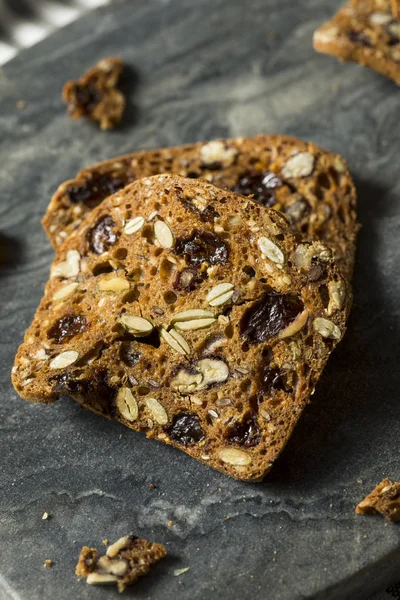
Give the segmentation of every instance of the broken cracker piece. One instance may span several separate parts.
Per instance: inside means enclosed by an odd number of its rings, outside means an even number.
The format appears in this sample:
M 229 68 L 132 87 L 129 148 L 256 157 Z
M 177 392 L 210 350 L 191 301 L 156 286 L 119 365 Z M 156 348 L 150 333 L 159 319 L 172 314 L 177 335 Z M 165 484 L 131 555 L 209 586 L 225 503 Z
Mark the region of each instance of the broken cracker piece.
M 96 549 L 84 546 L 81 551 L 76 568 L 76 574 L 85 578 L 88 584 L 97 584 L 116 583 L 120 592 L 124 591 L 125 587 L 149 572 L 151 566 L 166 556 L 166 550 L 162 544 L 152 543 L 133 535 L 128 535 L 121 538 L 109 547 L 106 554 L 99 557 Z
M 357 514 L 365 515 L 378 513 L 384 516 L 386 520 L 394 522 L 400 522 L 400 483 L 396 482 L 393 483 L 387 478 L 380 482 L 376 487 L 364 500 L 357 505 L 356 510 Z
M 116 87 L 123 69 L 123 63 L 121 59 L 113 57 L 109 57 L 101 60 L 78 80 L 68 81 L 64 86 L 62 94 L 67 106 L 69 115 L 75 119 L 85 116 L 92 120 L 99 122 L 101 129 L 109 129 L 114 127 L 120 122 L 125 106 L 125 97 Z

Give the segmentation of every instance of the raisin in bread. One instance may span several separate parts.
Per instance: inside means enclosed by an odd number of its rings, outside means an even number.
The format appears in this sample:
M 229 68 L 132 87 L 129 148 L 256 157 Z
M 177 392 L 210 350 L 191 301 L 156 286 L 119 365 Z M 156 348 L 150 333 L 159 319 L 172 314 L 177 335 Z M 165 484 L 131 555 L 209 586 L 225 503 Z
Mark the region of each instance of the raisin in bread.
M 394 522 L 400 522 L 400 483 L 396 482 L 392 483 L 389 479 L 386 478 L 361 502 L 356 506 L 356 512 L 361 515 L 376 514 L 378 513 L 384 516 L 386 520 Z
M 334 55 L 340 60 L 347 60 L 354 61 L 371 68 L 400 84 L 400 50 L 399 21 L 393 17 L 391 0 L 353 0 L 342 7 L 334 17 L 315 31 L 314 36 L 314 48 L 319 52 Z
M 141 179 L 113 195 L 96 208 L 62 246 L 52 266 L 44 296 L 17 355 L 13 372 L 13 385 L 24 399 L 51 403 L 63 393 L 69 394 L 85 407 L 181 449 L 202 462 L 243 480 L 259 480 L 265 475 L 287 441 L 313 391 L 331 351 L 343 335 L 351 298 L 351 288 L 336 269 L 330 250 L 319 242 L 303 242 L 291 233 L 284 215 L 202 181 L 164 175 Z
M 100 61 L 77 81 L 69 81 L 64 85 L 62 94 L 70 116 L 75 119 L 84 116 L 99 123 L 102 130 L 112 128 L 120 122 L 125 106 L 125 99 L 123 93 L 116 88 L 123 69 L 123 63 L 120 58 L 110 57 Z
M 219 187 L 230 189 L 245 196 L 251 195 L 264 206 L 272 207 L 285 213 L 296 231 L 301 232 L 309 241 L 319 239 L 333 249 L 334 255 L 345 275 L 350 279 L 353 266 L 357 226 L 355 209 L 356 197 L 354 186 L 346 162 L 339 156 L 323 150 L 315 145 L 291 137 L 275 135 L 260 135 L 255 137 L 223 140 L 165 149 L 144 151 L 107 161 L 81 171 L 76 178 L 61 185 L 51 201 L 43 221 L 43 225 L 55 248 L 77 227 L 85 216 L 106 197 L 134 180 L 146 176 L 169 172 L 192 178 L 204 178 Z
M 167 555 L 164 545 L 149 542 L 133 535 L 121 537 L 121 538 L 109 546 L 105 555 L 98 557 L 97 549 L 84 546 L 81 551 L 75 571 L 77 575 L 85 578 L 88 584 L 117 584 L 119 592 L 123 592 L 126 586 L 132 583 L 142 576 L 147 574 L 154 564 Z

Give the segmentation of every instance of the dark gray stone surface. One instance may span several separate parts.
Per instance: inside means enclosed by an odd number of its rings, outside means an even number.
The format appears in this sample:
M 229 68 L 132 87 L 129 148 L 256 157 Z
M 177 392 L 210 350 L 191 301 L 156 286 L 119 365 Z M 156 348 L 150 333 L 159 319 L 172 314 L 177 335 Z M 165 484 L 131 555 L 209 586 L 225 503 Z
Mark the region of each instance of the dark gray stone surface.
M 132 531 L 167 545 L 169 557 L 154 570 L 154 576 L 140 582 L 126 597 L 147 598 L 275 600 L 363 598 L 400 577 L 400 529 L 378 518 L 356 517 L 353 506 L 385 476 L 400 479 L 399 442 L 400 414 L 399 387 L 399 182 L 398 173 L 400 128 L 398 88 L 388 80 L 352 64 L 341 64 L 312 52 L 312 30 L 335 10 L 335 2 L 315 0 L 175 0 L 123 1 L 89 15 L 24 53 L 0 72 L 0 424 L 1 497 L 0 599 L 57 600 L 116 598 L 117 590 L 91 587 L 75 581 L 74 568 L 80 547 Z M 80 409 L 68 399 L 49 407 L 23 402 L 12 389 L 9 376 L 14 354 L 41 296 L 53 253 L 39 224 L 55 186 L 87 164 L 136 149 L 269 131 L 298 135 L 342 153 L 348 159 L 359 188 L 361 229 L 355 281 L 355 302 L 347 336 L 333 356 L 313 400 L 282 457 L 264 483 L 252 485 L 233 481 L 172 449 Z M 108 54 L 121 55 L 133 69 L 128 89 L 131 108 L 124 126 L 114 132 L 102 133 L 89 123 L 68 120 L 59 94 L 63 83 Z M 190 571 L 174 578 L 173 569 L 189 566 Z M 43 568 L 44 559 L 54 560 L 52 569 Z M 18 99 L 26 102 L 24 110 L 16 109 Z M 43 522 L 44 510 L 52 516 Z

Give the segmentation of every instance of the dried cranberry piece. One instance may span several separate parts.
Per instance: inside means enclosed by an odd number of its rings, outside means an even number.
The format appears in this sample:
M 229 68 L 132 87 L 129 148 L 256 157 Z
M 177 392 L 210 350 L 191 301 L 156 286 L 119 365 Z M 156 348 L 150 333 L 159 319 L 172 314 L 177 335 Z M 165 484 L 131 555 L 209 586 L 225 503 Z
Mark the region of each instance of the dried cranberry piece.
M 128 366 L 132 367 L 137 365 L 141 359 L 142 353 L 137 351 L 134 343 L 130 342 L 122 342 L 120 348 L 120 359 Z
M 97 254 L 101 254 L 107 250 L 110 247 L 116 243 L 117 235 L 113 230 L 115 223 L 109 215 L 107 215 L 98 220 L 98 221 L 87 233 L 87 240 L 88 240 L 90 249 Z
M 172 440 L 185 446 L 198 442 L 204 439 L 205 435 L 203 430 L 200 425 L 198 416 L 193 413 L 187 412 L 182 412 L 174 416 L 171 427 L 167 431 Z
M 272 206 L 275 202 L 275 190 L 283 185 L 282 180 L 274 173 L 270 171 L 263 172 L 248 172 L 241 176 L 233 189 L 235 192 L 245 196 L 253 195 L 254 200 L 266 206 Z
M 59 318 L 48 330 L 48 337 L 56 343 L 61 343 L 84 331 L 87 327 L 87 321 L 82 315 L 70 314 Z
M 205 222 L 209 222 L 220 216 L 216 209 L 212 205 L 208 205 L 204 208 L 202 210 L 196 206 L 190 198 L 180 197 L 179 199 L 186 208 L 199 215 L 201 220 Z
M 256 418 L 254 414 L 249 414 L 242 421 L 229 428 L 226 434 L 226 439 L 235 444 L 247 447 L 252 447 L 258 444 L 260 440 L 260 430 L 258 426 Z
M 241 335 L 250 343 L 257 343 L 262 342 L 276 335 L 290 324 L 304 308 L 303 304 L 296 296 L 290 295 L 280 295 L 272 292 L 265 292 L 260 299 L 256 300 L 244 313 L 239 324 L 239 330 Z
M 175 280 L 173 284 L 173 288 L 180 291 L 193 291 L 197 285 L 201 283 L 203 280 L 198 271 L 194 268 L 186 268 L 178 272 Z
M 109 173 L 97 175 L 94 174 L 80 186 L 72 186 L 66 191 L 70 202 L 74 204 L 84 204 L 89 208 L 93 208 L 99 204 L 104 198 L 116 192 L 124 187 L 128 182 L 128 178 L 124 176 L 117 176 Z
M 371 47 L 372 43 L 370 37 L 364 32 L 362 31 L 350 30 L 348 32 L 348 37 L 350 41 L 356 44 L 362 45 L 367 47 Z
M 270 365 L 264 365 L 261 370 L 260 375 L 260 385 L 262 389 L 263 393 L 269 393 L 274 390 L 284 390 L 285 388 L 283 379 L 282 374 L 278 368 L 271 368 Z
M 177 239 L 174 248 L 175 252 L 179 255 L 184 255 L 188 262 L 193 265 L 200 264 L 207 261 L 211 265 L 226 263 L 229 256 L 229 244 L 221 239 L 218 235 L 204 231 L 194 230 L 190 237 Z
M 111 413 L 112 403 L 117 390 L 108 384 L 108 372 L 105 368 L 94 371 L 89 379 L 75 379 L 71 373 L 64 373 L 55 375 L 52 379 L 53 386 L 53 390 L 58 393 L 77 394 L 81 396 L 87 401 L 89 401 L 91 406 L 96 405 L 101 407 L 104 412 Z

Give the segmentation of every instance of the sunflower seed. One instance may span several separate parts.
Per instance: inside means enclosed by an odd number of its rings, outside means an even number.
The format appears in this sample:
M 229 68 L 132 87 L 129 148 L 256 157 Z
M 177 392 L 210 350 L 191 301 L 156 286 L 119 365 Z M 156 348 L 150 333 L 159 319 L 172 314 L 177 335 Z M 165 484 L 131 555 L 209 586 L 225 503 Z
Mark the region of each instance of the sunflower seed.
M 174 330 L 171 330 L 169 333 L 166 329 L 162 328 L 160 332 L 160 335 L 169 346 L 174 350 L 180 354 L 185 355 L 190 354 L 190 348 L 184 337 Z
M 209 291 L 206 297 L 207 302 L 212 306 L 218 306 L 223 304 L 227 302 L 232 297 L 234 292 L 233 290 L 234 286 L 230 283 L 222 283 L 217 285 Z
M 170 248 L 174 245 L 174 240 L 173 235 L 170 228 L 165 222 L 159 220 L 154 223 L 154 231 L 155 237 L 163 248 Z
M 208 310 L 198 309 L 194 309 L 176 313 L 171 320 L 171 324 L 174 324 L 178 322 L 182 322 L 189 321 L 197 319 L 214 318 L 214 313 Z
M 124 315 L 120 318 L 120 322 L 123 326 L 127 330 L 134 335 L 138 336 L 145 336 L 149 334 L 153 329 L 153 324 L 145 318 L 137 316 L 128 315 Z
M 151 413 L 155 421 L 160 425 L 164 425 L 168 423 L 168 417 L 167 413 L 165 409 L 159 401 L 154 398 L 146 398 L 146 404 L 148 409 Z
M 281 249 L 274 243 L 269 239 L 265 237 L 259 238 L 257 243 L 262 253 L 265 257 L 269 259 L 273 262 L 279 264 L 284 264 L 284 255 Z
M 184 331 L 189 331 L 207 328 L 213 324 L 217 320 L 214 318 L 206 318 L 204 319 L 197 319 L 189 321 L 184 321 L 175 323 L 174 328 Z
M 72 364 L 78 359 L 79 355 L 77 351 L 65 351 L 52 359 L 49 365 L 50 369 L 59 369 L 67 367 Z
M 123 549 L 130 545 L 131 540 L 131 536 L 124 536 L 120 538 L 115 542 L 108 547 L 106 554 L 109 558 L 112 558 L 116 557 L 119 552 Z
M 138 405 L 130 389 L 126 387 L 122 387 L 118 392 L 116 399 L 116 405 L 118 410 L 125 419 L 129 421 L 135 421 L 138 417 Z
M 104 291 L 115 292 L 125 291 L 130 289 L 130 283 L 126 279 L 119 277 L 115 277 L 108 279 L 102 279 L 99 281 L 97 286 L 100 291 Z
M 126 235 L 131 235 L 139 231 L 143 226 L 145 221 L 143 217 L 139 216 L 130 220 L 125 224 L 124 231 Z
M 251 456 L 243 451 L 231 448 L 226 448 L 219 451 L 219 456 L 222 461 L 229 464 L 236 466 L 242 466 L 249 465 L 252 461 Z
M 67 284 L 57 290 L 53 295 L 52 300 L 55 301 L 59 301 L 64 299 L 67 297 L 77 289 L 79 284 L 75 282 L 74 282 Z

